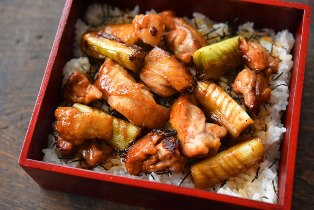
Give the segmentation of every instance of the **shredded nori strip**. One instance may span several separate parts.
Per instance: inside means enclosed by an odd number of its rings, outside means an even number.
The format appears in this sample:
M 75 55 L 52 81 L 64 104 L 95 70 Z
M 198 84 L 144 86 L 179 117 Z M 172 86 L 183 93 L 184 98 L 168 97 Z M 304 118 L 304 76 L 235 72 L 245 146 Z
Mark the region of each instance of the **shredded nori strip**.
M 276 160 L 268 167 L 271 168 L 278 160 L 279 159 L 274 159 Z
M 70 160 L 75 158 L 75 156 L 71 156 L 69 157 L 63 157 L 57 158 L 60 160 Z
M 273 189 L 275 193 L 276 195 L 277 193 L 276 188 L 274 182 L 274 180 L 272 180 Z
M 158 175 L 162 175 L 167 174 L 167 175 L 172 174 L 170 170 L 168 169 L 166 170 L 154 172 Z
M 181 185 L 185 180 L 188 176 L 189 174 L 190 176 L 190 170 L 183 178 L 179 184 L 178 186 L 182 186 Z
M 262 196 L 260 197 L 268 200 L 269 198 L 265 196 Z
M 272 79 L 270 80 L 275 81 L 281 77 L 283 73 L 282 71 L 280 74 L 273 77 L 272 78 Z
M 260 165 L 257 169 L 256 174 L 254 178 L 251 182 L 252 184 L 258 177 L 259 172 L 260 168 Z
M 83 160 L 84 159 L 74 159 L 76 160 L 71 160 L 66 162 L 66 164 L 77 162 L 79 162 Z
M 155 177 L 151 174 L 150 174 L 153 179 L 155 180 Z
M 107 171 L 110 170 L 108 169 L 104 166 L 102 165 L 105 163 L 102 163 L 98 165 Z
M 220 185 L 220 189 L 221 188 L 225 185 L 227 180 L 226 180 Z
M 289 86 L 286 84 L 280 84 L 271 89 L 274 90 L 278 87 L 281 86 Z

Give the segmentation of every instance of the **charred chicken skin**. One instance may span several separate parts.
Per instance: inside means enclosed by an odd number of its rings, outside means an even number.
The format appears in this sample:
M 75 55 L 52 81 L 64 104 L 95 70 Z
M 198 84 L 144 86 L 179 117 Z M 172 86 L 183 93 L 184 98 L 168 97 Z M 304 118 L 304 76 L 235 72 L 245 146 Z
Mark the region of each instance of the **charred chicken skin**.
M 80 162 L 81 167 L 84 168 L 88 168 L 86 169 L 92 168 L 96 166 L 107 159 L 112 155 L 113 149 L 109 146 L 104 143 L 104 142 L 97 140 L 93 139 L 95 140 L 89 140 L 85 141 L 82 145 L 79 146 L 78 151 L 79 156 L 80 156 L 85 160 Z
M 233 91 L 237 94 L 242 94 L 246 105 L 249 109 L 257 113 L 259 112 L 260 105 L 270 100 L 271 90 L 268 83 L 270 75 L 278 72 L 279 59 L 273 58 L 260 44 L 252 41 L 249 41 L 243 38 L 239 38 L 239 45 L 240 51 L 248 67 L 243 69 L 237 76 L 234 82 L 233 87 Z
M 155 46 L 145 58 L 144 66 L 140 73 L 140 78 L 151 90 L 159 95 L 164 97 L 168 97 L 178 92 L 184 92 L 192 89 L 195 83 L 191 74 L 187 68 L 182 64 L 178 62 L 176 58 L 160 48 L 156 47 Z
M 182 150 L 184 155 L 189 158 L 202 157 L 209 155 L 210 156 L 216 154 L 220 146 L 220 139 L 227 135 L 228 130 L 224 127 L 211 123 L 205 123 L 206 119 L 204 113 L 193 103 L 191 96 L 186 95 L 178 98 L 173 105 L 170 112 L 170 122 L 173 128 L 177 131 L 178 137 L 181 143 Z
M 265 70 L 269 73 L 277 73 L 278 69 L 279 60 L 277 58 L 273 58 L 263 47 L 263 46 L 256 42 L 246 40 L 245 38 L 239 38 L 239 48 L 242 55 L 246 63 L 249 67 L 251 69 L 255 71 L 261 71 Z
M 244 96 L 244 100 L 247 107 L 252 110 L 258 112 L 260 105 L 261 104 L 267 102 L 270 98 L 271 90 L 268 85 L 268 82 L 266 78 L 263 73 L 256 73 L 253 71 L 247 68 L 245 68 L 238 74 L 234 82 L 233 87 L 233 91 L 237 94 L 241 94 Z
M 135 44 L 141 41 L 146 44 L 153 45 L 151 46 L 156 46 L 160 44 L 165 27 L 161 17 L 159 15 L 155 14 L 145 14 L 147 15 L 139 14 L 141 15 L 136 15 L 132 23 L 133 27 L 133 31 L 131 36 L 129 40 L 129 44 Z
M 132 123 L 137 126 L 141 127 L 145 127 L 150 129 L 163 127 L 166 123 L 169 117 L 168 110 L 164 107 L 156 103 L 151 93 L 146 89 L 144 85 L 137 83 L 134 79 L 123 67 L 111 60 L 107 58 L 106 60 L 100 69 L 99 76 L 95 82 L 95 86 L 100 89 L 103 93 L 104 99 L 108 100 L 109 105 L 123 115 Z
M 97 99 L 101 99 L 102 98 L 102 94 L 100 90 L 98 90 L 95 86 L 90 83 L 87 77 L 83 74 L 75 70 L 67 80 L 64 87 L 64 97 L 70 102 L 86 104 L 88 104 L 93 101 Z
M 185 20 L 181 18 L 173 18 L 173 22 L 171 22 L 171 12 L 161 14 L 162 16 L 166 16 L 165 20 L 167 25 L 166 28 L 170 28 L 170 31 L 166 33 L 165 38 L 166 43 L 168 48 L 172 51 L 179 60 L 186 64 L 192 64 L 192 57 L 195 51 L 202 47 L 207 45 L 205 38 L 193 27 L 191 25 L 187 24 Z
M 129 174 L 134 175 L 139 175 L 142 171 L 147 173 L 168 170 L 176 172 L 181 171 L 185 168 L 186 160 L 180 153 L 179 148 L 180 144 L 178 140 L 174 134 L 169 134 L 163 131 L 159 130 L 153 130 L 141 139 L 130 148 L 126 156 L 125 163 L 126 169 Z

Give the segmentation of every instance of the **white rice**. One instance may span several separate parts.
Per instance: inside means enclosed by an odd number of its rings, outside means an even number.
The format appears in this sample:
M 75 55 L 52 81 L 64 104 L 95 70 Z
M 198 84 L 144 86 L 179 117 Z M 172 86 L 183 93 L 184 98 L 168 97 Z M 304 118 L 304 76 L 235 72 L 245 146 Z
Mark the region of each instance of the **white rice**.
M 293 63 L 290 51 L 294 44 L 294 39 L 292 34 L 285 30 L 276 33 L 271 29 L 254 30 L 254 25 L 251 21 L 239 26 L 237 34 L 259 41 L 271 55 L 278 57 L 281 61 L 279 65 L 278 73 L 272 76 L 270 83 L 272 89 L 270 101 L 261 107 L 261 111 L 254 120 L 255 134 L 262 139 L 265 145 L 266 151 L 265 159 L 260 165 L 258 169 L 252 169 L 245 172 L 236 177 L 231 178 L 224 183 L 206 190 L 229 195 L 272 203 L 277 203 L 278 181 L 278 173 L 280 153 L 279 146 L 286 129 L 281 121 L 281 117 L 288 104 L 290 73 Z M 79 19 L 76 25 L 76 35 L 74 47 L 74 54 L 78 57 L 82 55 L 79 48 L 81 34 L 91 28 L 97 28 L 104 23 L 122 23 L 131 22 L 133 18 L 139 11 L 139 6 L 130 11 L 124 12 L 106 5 L 93 4 L 89 7 L 85 15 L 85 22 Z M 95 171 L 138 179 L 141 179 L 193 188 L 194 184 L 190 175 L 186 176 L 188 172 L 176 173 L 170 173 L 161 175 L 156 173 L 146 174 L 139 176 L 133 176 L 128 174 L 124 166 L 123 158 L 116 157 L 108 160 L 101 166 L 92 169 Z M 210 45 L 211 44 L 231 36 L 230 29 L 227 23 L 217 23 L 211 20 L 199 13 L 193 13 L 193 18 L 187 21 L 196 27 L 205 37 Z M 66 160 L 59 158 L 53 142 L 55 138 L 50 134 L 49 141 L 49 147 L 43 150 L 44 154 L 43 161 L 47 162 L 75 167 L 77 162 Z M 70 60 L 64 68 L 64 76 L 67 77 L 73 70 L 80 69 L 89 72 L 90 66 L 87 57 Z M 220 78 L 225 84 L 228 79 Z M 146 13 L 156 13 L 153 9 Z

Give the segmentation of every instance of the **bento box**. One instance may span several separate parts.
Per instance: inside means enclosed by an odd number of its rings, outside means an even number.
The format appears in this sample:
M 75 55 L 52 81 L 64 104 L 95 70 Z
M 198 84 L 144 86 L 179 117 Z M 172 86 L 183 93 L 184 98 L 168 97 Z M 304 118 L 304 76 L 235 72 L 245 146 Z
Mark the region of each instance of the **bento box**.
M 22 168 L 43 188 L 93 197 L 157 209 L 207 209 L 211 208 L 242 209 L 291 209 L 294 172 L 301 102 L 310 19 L 310 7 L 306 5 L 297 3 L 290 3 L 277 0 L 264 1 L 260 0 L 244 0 L 240 1 L 228 0 L 217 1 L 213 0 L 198 0 L 192 1 L 186 0 L 176 1 L 172 0 L 150 1 L 131 0 L 127 1 L 120 0 L 112 1 L 83 1 L 67 0 L 65 5 L 41 86 L 21 152 L 19 162 Z M 153 9 L 158 12 L 165 10 L 174 10 L 177 15 L 190 17 L 193 12 L 199 12 L 218 22 L 227 22 L 233 27 L 249 21 L 253 22 L 257 28 L 270 28 L 276 30 L 288 29 L 294 35 L 295 43 L 292 50 L 293 64 L 289 88 L 289 103 L 282 120 L 286 129 L 280 147 L 280 158 L 278 176 L 278 197 L 277 204 L 273 204 L 225 195 L 207 191 L 135 179 L 49 163 L 43 161 L 43 149 L 47 148 L 48 142 L 48 136 L 51 131 L 51 125 L 55 121 L 54 112 L 62 100 L 61 92 L 62 84 L 62 70 L 65 65 L 73 56 L 73 49 L 75 25 L 78 19 L 82 17 L 88 5 L 95 3 L 104 3 L 124 9 L 133 9 L 137 4 L 142 11 L 147 11 Z

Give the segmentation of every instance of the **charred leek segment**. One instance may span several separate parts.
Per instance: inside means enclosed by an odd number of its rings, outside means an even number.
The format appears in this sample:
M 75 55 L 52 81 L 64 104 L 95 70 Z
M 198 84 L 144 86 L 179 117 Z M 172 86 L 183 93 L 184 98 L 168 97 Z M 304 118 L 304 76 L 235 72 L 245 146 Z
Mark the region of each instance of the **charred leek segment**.
M 239 67 L 242 63 L 242 57 L 238 46 L 238 42 L 239 36 L 237 36 L 214 44 L 201 48 L 193 54 L 193 61 L 196 66 L 197 74 L 198 79 L 218 79 L 226 73 Z
M 82 50 L 88 55 L 98 59 L 103 59 L 106 57 L 110 58 L 118 63 L 124 67 L 133 71 L 136 72 L 141 68 L 144 62 L 145 57 L 146 53 L 139 47 L 135 45 L 128 45 L 122 42 L 113 36 L 105 33 L 102 34 L 96 31 L 87 31 L 82 35 L 81 42 Z
M 113 117 L 113 123 L 112 121 L 113 129 L 113 133 L 112 140 L 108 142 L 111 146 L 117 150 L 123 150 L 127 148 L 131 142 L 135 140 L 138 135 L 140 134 L 141 130 L 140 128 L 130 123 L 120 119 L 116 118 Z M 77 103 L 73 105 L 73 107 L 84 113 L 89 113 L 95 111 L 99 112 L 101 114 L 105 114 L 107 113 L 92 108 L 81 104 Z
M 258 138 L 253 139 L 234 146 L 222 152 L 211 158 L 208 158 L 202 161 L 195 164 L 191 166 L 191 172 L 196 188 L 202 189 L 213 186 L 224 181 L 229 178 L 237 175 L 249 168 L 256 166 L 263 160 L 264 155 L 265 151 L 264 146 L 262 140 Z
M 222 125 L 226 127 L 233 137 L 237 138 L 241 132 L 254 122 L 246 112 L 224 91 L 220 87 L 213 83 L 198 82 L 195 90 L 194 94 L 205 110 L 204 110 L 208 117 L 209 117 L 217 123 Z
M 127 148 L 132 141 L 140 134 L 141 130 L 140 128 L 132 124 L 120 119 L 116 118 L 114 118 L 113 121 L 113 138 L 110 143 L 113 147 L 119 150 L 123 150 Z

